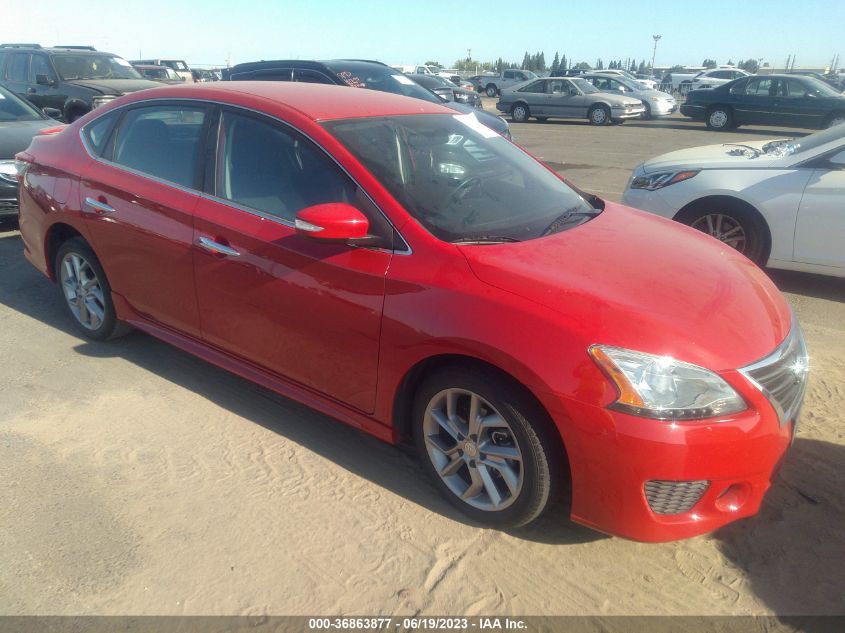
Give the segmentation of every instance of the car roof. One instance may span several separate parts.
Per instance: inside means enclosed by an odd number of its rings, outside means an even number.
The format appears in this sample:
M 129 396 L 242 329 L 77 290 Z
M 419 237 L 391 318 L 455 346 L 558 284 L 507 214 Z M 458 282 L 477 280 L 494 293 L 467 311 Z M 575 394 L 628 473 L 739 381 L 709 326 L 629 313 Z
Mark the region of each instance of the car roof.
M 380 91 L 333 85 L 298 82 L 268 81 L 237 81 L 231 82 L 197 83 L 156 88 L 152 91 L 142 91 L 130 94 L 130 101 L 149 99 L 207 99 L 211 101 L 223 101 L 256 108 L 272 114 L 272 103 L 284 108 L 295 109 L 305 116 L 316 121 L 414 114 L 455 114 L 454 110 L 418 99 Z

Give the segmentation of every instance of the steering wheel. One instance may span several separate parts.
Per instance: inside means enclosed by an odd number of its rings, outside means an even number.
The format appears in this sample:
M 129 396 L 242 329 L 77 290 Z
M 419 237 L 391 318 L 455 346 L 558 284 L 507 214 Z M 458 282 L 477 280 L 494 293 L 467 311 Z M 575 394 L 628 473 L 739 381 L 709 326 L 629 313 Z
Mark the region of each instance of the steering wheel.
M 472 177 L 465 180 L 459 185 L 453 193 L 450 199 L 453 202 L 457 202 L 461 200 L 474 188 L 481 184 L 483 178 L 477 177 Z

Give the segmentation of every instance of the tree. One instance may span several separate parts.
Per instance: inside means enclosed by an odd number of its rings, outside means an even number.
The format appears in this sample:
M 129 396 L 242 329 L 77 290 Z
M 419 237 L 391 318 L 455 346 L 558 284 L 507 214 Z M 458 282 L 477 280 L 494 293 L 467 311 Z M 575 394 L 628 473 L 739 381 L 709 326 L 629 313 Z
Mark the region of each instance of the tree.
M 572 68 L 579 70 L 592 70 L 591 66 L 586 62 L 583 61 L 578 63 Z
M 734 66 L 734 64 L 730 58 L 727 63 L 728 66 Z
M 544 53 L 542 51 L 537 54 L 536 70 L 543 71 L 547 70 Z
M 717 67 L 717 62 L 713 59 L 708 58 L 703 61 L 701 65 L 706 68 L 708 69 Z
M 569 68 L 568 61 L 565 55 L 563 55 L 561 59 L 560 69 L 563 70 L 568 70 Z
M 426 60 L 425 65 L 430 66 L 435 66 L 439 68 L 442 68 L 442 66 L 439 62 L 433 61 L 427 61 Z
M 531 63 L 530 54 L 526 51 L 524 55 L 524 56 L 522 64 L 522 68 L 531 70 L 530 69 Z
M 637 73 L 641 74 L 645 74 L 646 72 L 646 65 L 645 60 L 641 61 L 637 69 Z
M 551 70 L 554 71 L 558 71 L 560 68 L 560 59 L 559 54 L 560 53 L 556 52 L 551 66 Z
M 600 58 L 599 57 L 596 61 L 594 68 L 597 70 L 603 70 L 604 68 L 604 64 L 602 59 Z
M 759 67 L 759 62 L 755 59 L 749 59 L 744 61 L 741 59 L 737 65 L 738 68 L 746 71 L 752 74 L 754 74 L 758 71 Z

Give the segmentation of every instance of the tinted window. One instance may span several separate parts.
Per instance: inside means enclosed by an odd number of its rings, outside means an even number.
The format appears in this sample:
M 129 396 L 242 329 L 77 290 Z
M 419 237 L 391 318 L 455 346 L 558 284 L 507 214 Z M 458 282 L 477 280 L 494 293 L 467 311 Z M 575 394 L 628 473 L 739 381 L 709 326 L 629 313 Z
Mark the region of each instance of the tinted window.
M 61 78 L 66 81 L 82 79 L 142 79 L 143 77 L 125 60 L 116 56 L 95 54 L 78 55 L 68 54 L 53 55 L 53 62 Z
M 27 82 L 28 78 L 29 54 L 11 54 L 6 71 L 5 79 L 8 81 L 23 82 Z
M 764 78 L 756 78 L 748 81 L 745 85 L 745 89 L 744 93 L 747 95 L 760 96 L 769 96 L 772 83 L 772 79 Z
M 308 69 L 300 69 L 296 71 L 296 81 L 302 82 L 324 84 L 333 84 L 333 81 L 320 72 Z
M 125 116 L 117 133 L 113 161 L 119 164 L 186 187 L 195 188 L 201 134 L 206 115 L 204 108 L 183 106 L 154 106 L 130 110 Z
M 795 98 L 802 98 L 806 96 L 807 88 L 800 80 L 794 79 L 781 79 L 779 82 L 779 95 L 781 96 Z
M 101 156 L 107 154 L 104 150 L 109 136 L 113 126 L 119 116 L 119 112 L 115 111 L 101 117 L 85 126 L 83 133 L 90 148 L 96 155 Z
M 512 71 L 505 71 L 503 77 L 506 79 L 511 79 L 515 77 L 515 73 Z
M 43 118 L 31 105 L 0 86 L 0 122 L 17 121 L 25 121 L 38 120 Z
M 411 78 L 388 67 L 377 63 L 348 61 L 341 60 L 324 63 L 330 71 L 344 84 L 351 87 L 372 89 L 420 99 L 439 104 L 443 101 L 433 93 L 414 82 Z
M 309 141 L 294 132 L 275 124 L 237 113 L 225 112 L 220 129 L 217 173 L 215 191 L 217 196 L 292 222 L 297 212 L 311 205 L 333 202 L 355 203 L 356 186 L 326 155 Z
M 31 83 L 36 83 L 38 75 L 46 75 L 50 79 L 55 79 L 55 74 L 52 69 L 46 56 L 37 54 L 32 56 L 31 63 L 29 81 Z

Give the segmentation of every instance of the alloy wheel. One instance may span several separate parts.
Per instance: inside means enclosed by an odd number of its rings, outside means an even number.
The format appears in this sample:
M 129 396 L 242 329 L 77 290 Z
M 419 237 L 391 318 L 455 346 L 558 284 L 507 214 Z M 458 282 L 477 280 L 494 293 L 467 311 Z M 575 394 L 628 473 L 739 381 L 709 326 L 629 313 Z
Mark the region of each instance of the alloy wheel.
M 523 456 L 513 431 L 504 417 L 486 400 L 472 391 L 454 388 L 440 391 L 428 403 L 423 422 L 423 431 L 427 454 L 440 478 L 454 495 L 472 507 L 487 511 L 503 510 L 515 502 L 521 492 L 524 479 Z
M 702 216 L 689 226 L 708 234 L 740 252 L 744 254 L 747 244 L 747 236 L 743 225 L 736 219 L 732 216 L 718 213 L 711 213 Z
M 709 120 L 712 127 L 716 129 L 720 129 L 725 127 L 728 123 L 728 117 L 727 113 L 723 110 L 714 110 L 710 115 Z
M 106 310 L 102 285 L 90 263 L 78 253 L 69 251 L 61 261 L 60 270 L 60 282 L 64 296 L 73 315 L 84 328 L 93 331 L 98 329 L 104 321 Z

